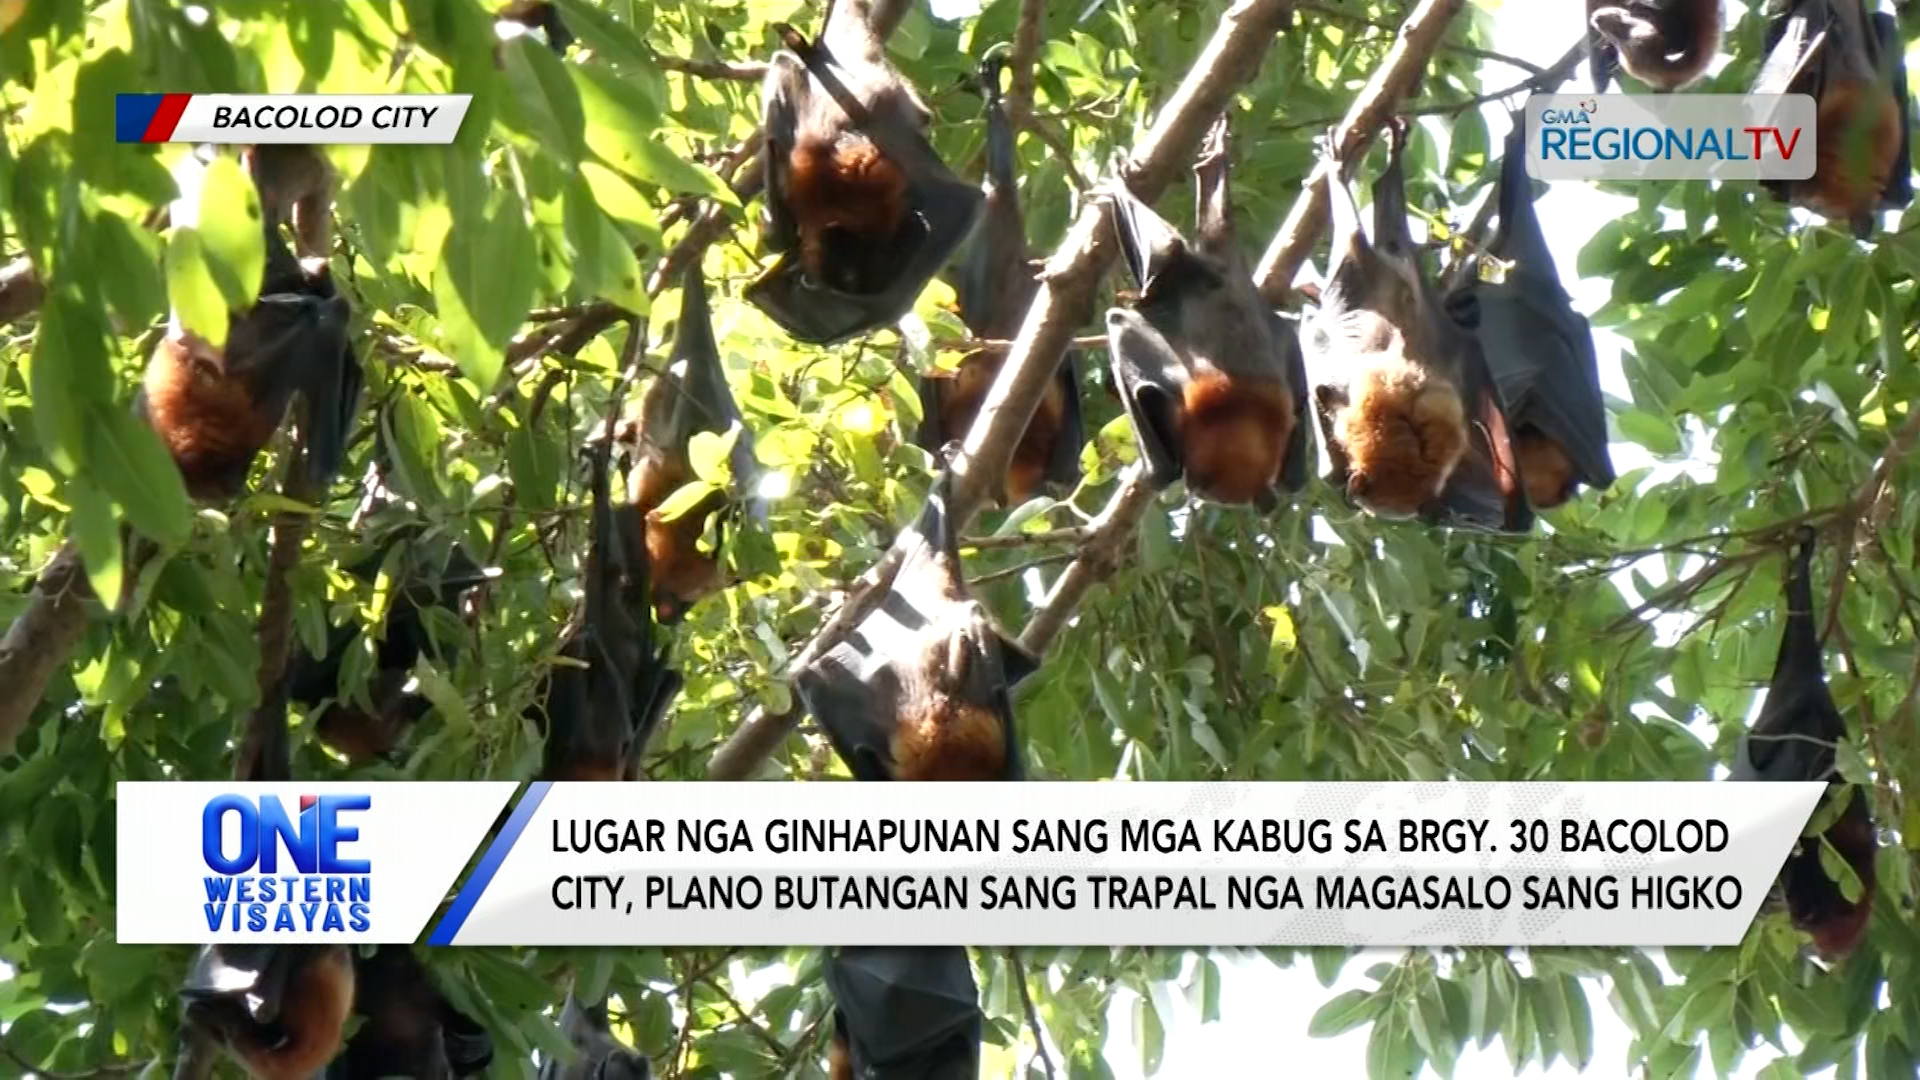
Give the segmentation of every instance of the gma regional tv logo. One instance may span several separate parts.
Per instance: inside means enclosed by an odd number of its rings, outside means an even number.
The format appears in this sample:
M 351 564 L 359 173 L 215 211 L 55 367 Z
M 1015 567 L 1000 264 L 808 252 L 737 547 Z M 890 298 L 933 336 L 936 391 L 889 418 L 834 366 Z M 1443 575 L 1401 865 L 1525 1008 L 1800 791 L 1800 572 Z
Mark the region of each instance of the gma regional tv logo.
M 1817 107 L 1811 95 L 1667 94 L 1532 95 L 1524 108 L 1528 175 L 1545 180 L 1805 180 L 1814 174 L 1817 142 Z
M 236 931 L 294 934 L 366 932 L 371 922 L 371 863 L 356 850 L 361 838 L 357 815 L 373 808 L 370 794 L 300 795 L 292 813 L 279 796 L 224 793 L 208 799 L 201 814 L 201 848 L 206 869 L 204 913 L 208 932 Z

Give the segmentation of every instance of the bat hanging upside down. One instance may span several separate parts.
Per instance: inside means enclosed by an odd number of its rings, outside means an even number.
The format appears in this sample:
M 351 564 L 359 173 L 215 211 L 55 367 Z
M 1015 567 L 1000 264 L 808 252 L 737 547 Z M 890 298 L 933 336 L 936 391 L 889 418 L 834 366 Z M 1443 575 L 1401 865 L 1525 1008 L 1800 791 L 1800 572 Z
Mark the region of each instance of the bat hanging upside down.
M 305 442 L 303 469 L 308 487 L 323 491 L 340 469 L 362 382 L 361 370 L 348 337 L 349 304 L 336 290 L 324 259 L 296 260 L 281 241 L 274 216 L 265 216 L 267 261 L 258 301 L 230 319 L 225 346 L 218 348 L 175 321 L 149 361 L 135 408 L 163 439 L 192 497 L 205 501 L 225 501 L 241 494 L 256 456 L 275 435 L 295 398 L 301 402 L 298 415 Z
M 1672 92 L 1688 88 L 1702 77 L 1718 53 L 1723 27 L 1721 0 L 1586 0 L 1590 72 L 1596 91 L 1604 94 L 1621 68 L 1657 92 Z
M 820 40 L 811 42 L 789 27 L 780 27 L 786 49 L 773 57 L 762 89 L 767 242 L 782 258 L 744 294 L 797 340 L 830 345 L 898 320 L 968 235 L 981 206 L 980 193 L 950 173 L 924 136 L 931 113 L 889 59 L 872 25 L 869 0 L 840 0 L 831 7 Z
M 1011 340 L 1016 336 L 1039 286 L 1029 259 L 1017 184 L 1014 132 L 1003 107 L 999 81 L 1003 64 L 997 55 L 981 63 L 978 75 L 987 103 L 985 214 L 962 256 L 953 280 L 960 314 L 971 335 L 986 340 Z M 1068 350 L 1063 356 L 1011 458 L 1000 499 L 1015 507 L 1042 493 L 1056 495 L 1074 489 L 1080 478 L 1079 456 L 1085 439 L 1080 400 L 1078 350 Z M 924 372 L 918 382 L 923 416 L 914 441 L 930 453 L 938 454 L 948 442 L 965 439 L 1005 360 L 1005 353 L 983 351 L 966 356 L 954 372 Z
M 1306 480 L 1305 372 L 1297 336 L 1261 299 L 1239 250 L 1232 221 L 1228 184 L 1227 120 L 1223 115 L 1213 126 L 1196 165 L 1198 243 L 1191 243 L 1117 181 L 1100 196 L 1110 202 L 1123 255 L 1139 287 L 1136 306 L 1109 309 L 1107 321 L 1111 367 L 1151 481 L 1162 488 L 1183 477 L 1194 495 L 1217 502 L 1273 508 L 1282 492 L 1298 491 Z
M 1500 226 L 1487 252 L 1508 269 L 1500 283 L 1472 280 L 1447 296 L 1446 305 L 1454 320 L 1477 336 L 1483 358 L 1496 383 L 1511 430 L 1514 454 L 1530 505 L 1539 510 L 1566 504 L 1582 483 L 1603 491 L 1616 480 L 1608 446 L 1605 410 L 1590 323 L 1575 310 L 1561 282 L 1538 219 L 1525 166 L 1524 116 L 1515 114 L 1506 146 L 1496 196 Z
M 1761 712 L 1740 744 L 1730 775 L 1735 781 L 1799 781 L 1836 779 L 1836 745 L 1846 737 L 1846 725 L 1828 689 L 1820 640 L 1814 622 L 1810 567 L 1816 537 L 1812 528 L 1803 528 L 1790 564 L 1786 588 L 1787 616 L 1772 677 Z M 1865 790 L 1837 784 L 1837 795 L 1849 801 L 1835 822 L 1820 836 L 1800 837 L 1781 872 L 1780 886 L 1792 924 L 1810 935 L 1820 954 L 1838 958 L 1851 952 L 1865 935 L 1873 902 L 1877 840 Z M 1829 843 L 1856 875 L 1861 887 L 1858 897 L 1850 901 L 1822 864 L 1821 849 Z
M 1338 162 L 1331 163 L 1328 179 L 1333 222 L 1329 277 L 1305 337 L 1308 365 L 1315 371 L 1317 412 L 1333 469 L 1328 479 L 1362 509 L 1377 516 L 1508 532 L 1527 532 L 1533 523 L 1499 394 L 1475 338 L 1449 318 L 1422 269 L 1408 225 L 1402 157 L 1407 129 L 1400 123 L 1390 125 L 1387 166 L 1373 187 L 1374 235 L 1370 241 Z
M 1817 148 L 1814 175 L 1805 180 L 1763 182 L 1763 186 L 1777 197 L 1848 225 L 1862 238 L 1871 235 L 1876 211 L 1905 208 L 1912 198 L 1910 105 L 1904 61 L 1905 46 L 1893 15 L 1865 10 L 1861 0 L 1793 0 L 1765 28 L 1767 54 L 1751 90 L 1756 95 L 1803 93 L 1816 98 Z
M 982 606 L 969 594 L 960 573 L 957 538 L 946 508 L 949 475 L 942 471 L 915 527 L 918 537 L 887 594 L 845 640 L 795 677 L 798 693 L 856 780 L 1015 780 L 1023 775 L 1008 690 L 1037 667 L 1037 661 L 996 629 Z
M 666 647 L 654 644 L 646 545 L 639 539 L 644 526 L 636 508 L 614 505 L 609 488 L 610 439 L 595 450 L 592 465 L 592 541 L 585 569 L 585 608 L 582 620 L 565 641 L 536 710 L 546 738 L 541 779 L 571 781 L 614 781 L 638 779 L 640 759 L 682 680 L 666 663 Z
M 977 1080 L 983 1025 L 976 984 L 966 948 L 946 946 L 868 946 L 840 948 L 828 961 L 825 980 L 834 1000 L 833 1032 L 829 1046 L 829 1080 Z
M 730 390 L 712 330 L 705 282 L 697 265 L 689 267 L 684 279 L 683 303 L 668 370 L 648 384 L 632 434 L 637 461 L 628 478 L 631 506 L 641 516 L 656 618 L 666 626 L 680 622 L 692 605 L 722 585 L 719 544 L 723 542 L 724 524 L 734 509 L 729 491 L 714 487 L 701 502 L 668 520 L 660 509 L 682 486 L 695 480 L 688 448 L 694 436 L 702 432 L 721 434 L 739 425 L 729 463 L 734 489 L 752 490 L 758 478 L 752 439 Z M 713 523 L 715 550 L 703 553 L 700 542 Z M 748 508 L 757 516 L 765 511 L 757 496 L 747 498 Z M 632 532 L 631 515 L 623 515 L 623 532 Z

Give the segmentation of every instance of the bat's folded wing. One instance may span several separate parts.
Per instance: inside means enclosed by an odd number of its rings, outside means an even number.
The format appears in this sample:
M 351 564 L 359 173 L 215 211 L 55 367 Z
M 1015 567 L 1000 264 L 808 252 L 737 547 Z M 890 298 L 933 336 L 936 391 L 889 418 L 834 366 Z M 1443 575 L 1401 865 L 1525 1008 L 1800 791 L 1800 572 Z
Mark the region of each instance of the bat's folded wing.
M 982 1022 L 977 987 L 964 947 L 845 947 L 828 962 L 825 978 L 856 1055 L 876 1075 L 924 1078 L 977 1075 Z
M 1583 483 L 1604 491 L 1617 478 L 1609 453 L 1604 401 L 1598 379 L 1597 362 L 1590 325 L 1571 306 L 1557 282 L 1534 279 L 1531 275 L 1516 275 L 1500 285 L 1480 285 L 1476 299 L 1477 333 L 1488 368 L 1515 423 L 1531 423 L 1562 449 Z
M 1136 310 L 1115 307 L 1107 315 L 1110 364 L 1122 402 L 1131 419 L 1139 451 L 1155 487 L 1166 487 L 1183 475 L 1177 415 L 1183 399 L 1187 367 L 1177 351 L 1157 327 Z

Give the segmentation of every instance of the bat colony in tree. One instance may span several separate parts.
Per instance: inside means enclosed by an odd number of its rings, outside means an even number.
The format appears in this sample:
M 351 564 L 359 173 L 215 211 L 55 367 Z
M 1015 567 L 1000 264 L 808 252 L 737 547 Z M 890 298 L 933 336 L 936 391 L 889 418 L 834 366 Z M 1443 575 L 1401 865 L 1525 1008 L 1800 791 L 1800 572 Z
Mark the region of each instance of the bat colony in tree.
M 1328 485 L 1365 514 L 1450 527 L 1525 534 L 1538 512 L 1615 483 L 1590 325 L 1572 307 L 1537 219 L 1516 115 L 1492 196 L 1498 224 L 1463 284 L 1441 291 L 1408 225 L 1404 121 L 1392 123 L 1366 226 L 1342 161 L 1331 162 L 1332 229 L 1327 278 L 1299 331 L 1261 298 L 1238 243 L 1229 191 L 1228 116 L 1219 116 L 1195 159 L 1196 237 L 1190 241 L 1116 177 L 1098 187 L 1134 286 L 1106 315 L 1111 375 L 1151 485 L 1272 512 L 1308 488 L 1310 430 L 1320 431 Z M 743 294 L 797 341 L 832 344 L 897 322 L 952 259 L 961 320 L 981 340 L 1017 337 L 1038 286 L 1021 213 L 1019 163 L 996 56 L 979 65 L 987 139 L 982 187 L 958 180 L 927 141 L 930 111 L 885 54 L 866 0 L 839 0 L 816 40 L 785 26 L 763 86 L 766 245 L 777 259 Z M 670 362 L 620 425 L 624 379 L 589 461 L 591 520 L 580 609 L 529 713 L 545 734 L 543 779 L 630 781 L 679 686 L 666 630 L 725 582 L 723 524 L 759 510 L 752 439 L 729 387 L 697 258 L 686 270 Z M 334 171 L 310 146 L 258 146 L 243 155 L 261 196 L 268 255 L 256 302 L 233 313 L 223 348 L 175 324 L 151 357 L 138 403 L 197 499 L 230 500 L 244 492 L 256 458 L 290 414 L 301 434 L 297 479 L 323 492 L 341 468 L 361 395 L 349 304 L 329 275 Z M 898 573 L 845 639 L 793 676 L 800 699 L 856 780 L 1017 780 L 1025 777 L 1011 691 L 1040 661 L 1004 635 L 964 581 L 948 470 L 933 481 Z M 261 1077 L 467 1076 L 494 1057 L 487 1029 L 452 1007 L 412 949 L 225 945 L 202 949 L 180 991 L 186 1021 Z M 410 526 L 348 570 L 366 582 L 385 571 L 398 585 L 372 642 L 358 623 L 332 627 L 321 655 L 296 654 L 256 715 L 263 736 L 241 779 L 290 779 L 286 704 L 300 703 L 320 740 L 356 764 L 388 758 L 432 708 L 409 680 L 419 660 L 455 661 L 458 647 L 434 631 L 486 575 L 458 545 L 435 550 Z M 1774 186 L 1777 196 L 1859 229 L 1911 200 L 1906 79 L 1894 22 L 1852 0 L 1776 3 L 1756 92 L 1808 92 L 1819 100 L 1818 168 L 1810 181 Z M 839 949 L 825 970 L 834 1005 L 829 1066 L 834 1079 L 976 1076 L 983 1019 L 964 948 Z M 1786 627 L 1766 705 L 1737 753 L 1735 780 L 1832 779 L 1845 725 L 1826 686 L 1811 611 L 1811 533 L 1791 560 Z M 1723 36 L 1718 0 L 1586 0 L 1594 82 L 1604 90 L 1621 72 L 1662 93 L 1702 80 Z M 1790 918 L 1830 957 L 1856 948 L 1872 910 L 1875 839 L 1866 796 L 1847 787 L 1845 808 L 1790 856 L 1779 883 Z M 1063 353 L 994 493 L 1006 505 L 1074 489 L 1084 440 L 1078 354 Z M 1005 355 L 985 348 L 922 376 L 920 445 L 943 461 L 972 426 Z M 648 1078 L 650 1062 L 615 1037 L 604 1005 L 567 996 L 560 1020 L 574 1056 L 542 1063 L 544 1080 Z M 573 39 L 551 3 L 514 3 L 499 16 L 537 29 L 563 56 Z M 698 475 L 692 447 L 699 435 L 730 440 L 727 478 Z M 612 495 L 615 445 L 630 461 L 623 499 Z

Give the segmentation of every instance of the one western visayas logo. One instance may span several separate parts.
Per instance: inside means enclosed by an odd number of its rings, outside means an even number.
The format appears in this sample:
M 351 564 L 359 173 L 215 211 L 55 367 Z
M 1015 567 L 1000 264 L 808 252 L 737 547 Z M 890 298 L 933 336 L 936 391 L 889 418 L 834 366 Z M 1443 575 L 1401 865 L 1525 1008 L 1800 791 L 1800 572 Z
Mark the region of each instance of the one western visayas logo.
M 343 816 L 371 809 L 370 795 L 299 795 L 297 815 L 289 815 L 279 796 L 222 794 L 207 801 L 202 818 L 203 858 L 210 872 L 204 879 L 207 901 L 204 906 L 209 930 L 296 932 L 365 932 L 370 925 L 370 862 L 341 850 L 360 840 L 359 827 Z

